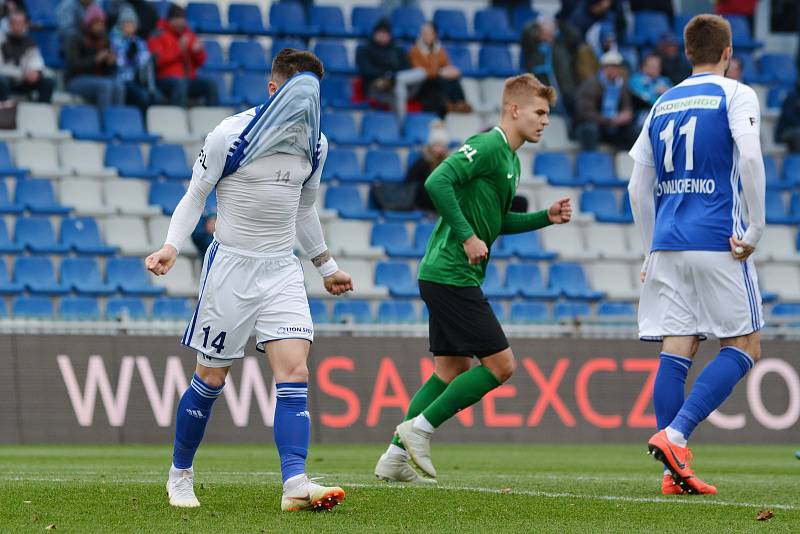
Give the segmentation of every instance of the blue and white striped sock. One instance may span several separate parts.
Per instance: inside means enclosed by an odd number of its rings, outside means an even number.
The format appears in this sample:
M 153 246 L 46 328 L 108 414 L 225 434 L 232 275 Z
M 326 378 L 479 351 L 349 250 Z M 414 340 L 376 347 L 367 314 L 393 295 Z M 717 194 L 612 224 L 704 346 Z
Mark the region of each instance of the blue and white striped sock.
M 658 430 L 662 430 L 670 424 L 680 410 L 685 400 L 685 383 L 690 368 L 692 364 L 692 360 L 683 356 L 662 352 L 660 356 L 660 362 L 653 389 L 653 401 Z
M 277 393 L 273 432 L 275 441 L 281 461 L 281 468 L 283 483 L 295 476 L 305 474 L 305 466 L 310 440 L 310 417 L 307 407 L 307 395 L 308 385 L 304 382 L 286 382 L 276 384 Z
M 189 469 L 192 465 L 194 456 L 201 441 L 209 418 L 214 401 L 218 398 L 224 388 L 224 384 L 216 388 L 211 387 L 204 383 L 197 374 L 194 374 L 190 385 L 182 396 L 178 406 L 176 418 L 176 429 L 173 456 L 173 465 L 179 469 Z

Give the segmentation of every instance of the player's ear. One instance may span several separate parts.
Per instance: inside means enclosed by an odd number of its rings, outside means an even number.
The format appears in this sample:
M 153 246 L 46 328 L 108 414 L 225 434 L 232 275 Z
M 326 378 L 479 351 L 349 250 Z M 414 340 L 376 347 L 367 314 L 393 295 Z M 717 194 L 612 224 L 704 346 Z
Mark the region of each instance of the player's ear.
M 275 81 L 271 80 L 269 80 L 268 85 L 268 96 L 271 97 L 276 93 L 278 89 L 278 85 Z

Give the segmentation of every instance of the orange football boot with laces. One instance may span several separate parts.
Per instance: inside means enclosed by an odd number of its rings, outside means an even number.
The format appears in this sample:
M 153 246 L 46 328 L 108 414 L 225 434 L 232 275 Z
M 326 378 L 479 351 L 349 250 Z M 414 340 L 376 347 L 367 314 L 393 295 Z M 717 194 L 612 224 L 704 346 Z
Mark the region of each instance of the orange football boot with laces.
M 661 491 L 663 495 L 676 495 L 685 493 L 683 489 L 673 479 L 671 474 L 665 473 L 663 477 L 662 484 L 662 489 Z
M 649 453 L 654 455 L 657 460 L 665 464 L 670 471 L 676 483 L 686 492 L 690 494 L 716 494 L 717 490 L 715 486 L 706 483 L 696 477 L 689 464 L 692 459 L 690 448 L 679 446 L 669 441 L 665 429 L 653 435 L 648 442 Z

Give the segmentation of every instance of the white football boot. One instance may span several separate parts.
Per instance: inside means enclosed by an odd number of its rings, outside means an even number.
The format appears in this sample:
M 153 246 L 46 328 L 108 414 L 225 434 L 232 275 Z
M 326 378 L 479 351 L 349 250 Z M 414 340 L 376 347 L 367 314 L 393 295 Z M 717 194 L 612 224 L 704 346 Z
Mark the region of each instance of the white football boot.
M 329 510 L 343 501 L 345 497 L 345 491 L 339 487 L 326 487 L 316 483 L 303 474 L 291 478 L 285 482 L 281 502 L 281 511 L 296 511 L 309 510 L 316 511 Z
M 393 482 L 402 482 L 416 484 L 437 484 L 436 479 L 423 477 L 418 474 L 409 463 L 409 458 L 400 454 L 392 454 L 387 452 L 382 455 L 376 465 L 374 473 L 377 478 L 384 481 Z
M 414 427 L 414 418 L 402 423 L 395 428 L 399 439 L 415 464 L 426 474 L 432 478 L 436 479 L 436 470 L 432 463 L 430 448 L 430 434 Z
M 195 495 L 193 487 L 193 468 L 181 469 L 171 466 L 166 487 L 169 498 L 170 505 L 177 507 L 185 507 L 190 508 L 199 507 L 200 503 Z

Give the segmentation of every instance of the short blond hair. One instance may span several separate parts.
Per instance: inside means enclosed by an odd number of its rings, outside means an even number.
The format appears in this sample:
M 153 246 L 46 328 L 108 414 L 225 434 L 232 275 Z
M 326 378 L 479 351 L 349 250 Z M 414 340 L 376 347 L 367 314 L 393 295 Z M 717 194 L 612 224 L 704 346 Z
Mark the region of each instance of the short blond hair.
M 537 96 L 546 99 L 551 106 L 556 104 L 557 94 L 555 88 L 544 84 L 532 74 L 526 73 L 511 77 L 505 80 L 502 98 L 502 104 L 504 108 L 517 99 L 528 96 Z
M 693 17 L 687 24 L 684 30 L 684 39 L 686 55 L 693 66 L 715 64 L 719 63 L 726 48 L 732 46 L 732 36 L 730 24 L 725 18 L 716 15 L 704 14 Z

